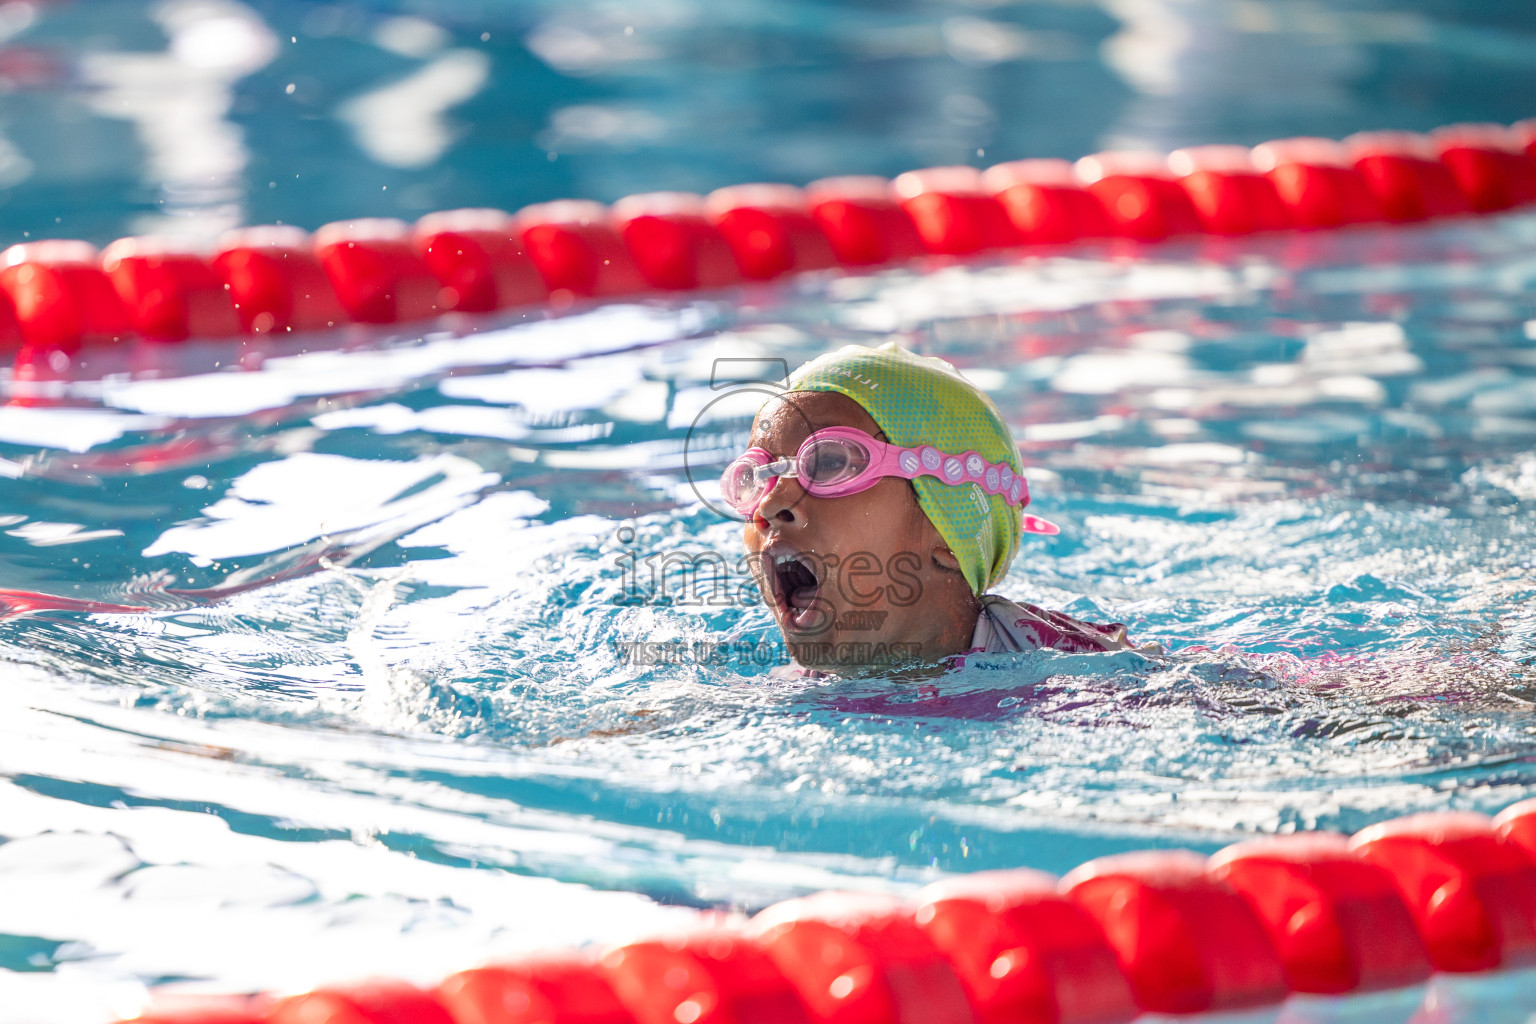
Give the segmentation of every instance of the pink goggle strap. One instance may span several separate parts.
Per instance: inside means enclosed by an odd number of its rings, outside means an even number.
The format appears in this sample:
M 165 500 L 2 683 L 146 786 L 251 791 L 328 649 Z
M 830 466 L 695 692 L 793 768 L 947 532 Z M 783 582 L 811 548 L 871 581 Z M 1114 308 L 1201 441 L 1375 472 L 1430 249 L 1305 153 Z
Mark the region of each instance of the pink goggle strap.
M 1022 508 L 1030 502 L 1027 480 L 1005 462 L 991 463 L 974 450 L 958 454 L 947 453 L 931 446 L 908 448 L 886 445 L 878 467 L 890 474 L 912 479 L 922 476 L 932 476 L 949 485 L 977 484 L 986 494 L 1002 496 L 1008 504 Z

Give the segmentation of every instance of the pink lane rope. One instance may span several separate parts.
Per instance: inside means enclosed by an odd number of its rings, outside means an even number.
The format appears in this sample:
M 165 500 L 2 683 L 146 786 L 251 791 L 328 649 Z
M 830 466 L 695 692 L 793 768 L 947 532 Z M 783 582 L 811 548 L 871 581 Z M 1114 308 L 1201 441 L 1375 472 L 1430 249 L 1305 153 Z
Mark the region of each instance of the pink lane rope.
M 940 881 L 909 898 L 831 891 L 775 904 L 747 921 L 705 912 L 689 928 L 595 953 L 572 950 L 477 967 L 452 975 L 429 991 L 394 980 L 374 980 L 283 997 L 267 994 L 167 1004 L 135 1019 L 140 1024 L 1117 1024 L 1144 1012 L 1193 1013 L 1259 1008 L 1280 1003 L 1292 993 L 1347 995 L 1414 986 L 1436 973 L 1482 972 L 1536 964 L 1536 800 L 1526 800 L 1493 817 L 1469 812 L 1424 813 L 1387 821 L 1350 836 L 1319 831 L 1238 842 L 1208 858 L 1187 850 L 1133 852 L 1091 860 L 1060 878 L 1029 869 L 986 872 Z
M 1181 236 L 1327 229 L 1488 213 L 1536 203 L 1536 118 L 1513 125 L 1461 124 L 1428 133 L 1371 132 L 1344 139 L 1295 138 L 1254 146 L 1204 146 L 1171 153 L 1105 152 L 1077 160 L 1021 160 L 982 170 L 963 166 L 914 170 L 891 180 L 861 176 L 824 179 L 802 188 L 775 184 L 732 185 L 705 196 L 668 192 L 630 196 L 611 205 L 571 199 L 538 204 L 514 214 L 488 208 L 431 213 L 412 225 L 387 217 L 331 223 L 310 234 L 289 225 L 233 230 L 210 250 L 155 236 L 120 239 L 99 252 L 83 241 L 56 240 L 19 243 L 0 253 L 0 351 L 15 350 L 17 367 L 56 365 L 85 346 L 117 344 L 135 338 L 154 343 L 340 329 L 348 324 L 410 324 L 448 313 L 472 314 L 545 304 L 559 311 L 574 302 L 718 288 L 826 268 L 870 268 L 930 255 L 963 256 L 1105 238 L 1150 243 Z

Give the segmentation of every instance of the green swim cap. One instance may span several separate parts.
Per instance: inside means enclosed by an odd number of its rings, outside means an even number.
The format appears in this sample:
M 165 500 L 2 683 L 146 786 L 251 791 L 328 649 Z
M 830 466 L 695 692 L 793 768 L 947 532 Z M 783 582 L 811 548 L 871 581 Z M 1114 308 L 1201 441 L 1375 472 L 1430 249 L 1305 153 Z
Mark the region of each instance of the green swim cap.
M 954 455 L 973 450 L 992 463 L 1005 463 L 1022 476 L 1018 449 L 1010 430 L 992 401 L 948 362 L 938 358 L 917 355 L 891 342 L 879 348 L 850 345 L 803 364 L 789 378 L 787 391 L 833 391 L 851 398 L 868 412 L 892 444 L 908 448 L 927 444 Z M 1021 513 L 1000 495 L 987 495 L 978 485 L 952 486 L 927 475 L 912 480 L 921 508 L 957 558 L 967 582 L 978 595 L 1002 579 L 1018 549 L 1022 530 Z

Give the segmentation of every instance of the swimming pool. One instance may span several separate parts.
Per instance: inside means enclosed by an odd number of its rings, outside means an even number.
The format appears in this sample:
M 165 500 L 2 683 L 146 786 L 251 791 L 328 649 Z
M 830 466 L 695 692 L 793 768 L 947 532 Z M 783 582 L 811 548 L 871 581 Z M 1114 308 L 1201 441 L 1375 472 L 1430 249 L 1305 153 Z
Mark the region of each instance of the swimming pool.
M 6 965 L 88 999 L 182 978 L 228 992 L 379 972 L 428 979 L 497 951 L 616 937 L 664 922 L 674 905 L 752 907 L 822 887 L 907 890 L 942 873 L 1026 864 L 1059 872 L 1093 855 L 1156 845 L 1212 851 L 1245 834 L 1359 826 L 1421 808 L 1498 809 L 1532 792 L 1530 519 L 1536 221 L 1528 215 L 1418 229 L 1349 232 L 1318 253 L 1292 237 L 1246 243 L 1216 260 L 1196 242 L 1125 261 L 1097 252 L 796 282 L 734 297 L 608 306 L 502 329 L 269 356 L 259 369 L 226 371 L 230 342 L 188 346 L 180 375 L 71 384 L 67 403 L 0 410 L 8 480 L 3 559 L 25 589 L 145 610 L 124 615 L 52 610 L 5 620 L 7 794 Z M 1030 540 L 1001 591 L 1164 641 L 1171 656 L 1040 654 L 974 666 L 926 686 L 767 680 L 779 647 L 767 613 L 745 601 L 702 607 L 636 569 L 653 555 L 735 554 L 736 528 L 699 504 L 687 482 L 684 441 L 742 431 L 754 400 L 710 404 L 714 359 L 780 358 L 793 365 L 834 341 L 895 337 L 954 360 L 994 394 L 1020 435 L 1041 510 L 1064 525 L 1061 537 Z
M 1359 826 L 1417 809 L 1498 809 L 1531 793 L 1531 500 L 1536 494 L 1536 219 L 1529 214 L 1409 229 L 1163 246 L 1130 256 L 1110 247 L 794 281 L 706 296 L 505 318 L 502 327 L 275 343 L 254 358 L 229 342 L 128 350 L 0 409 L 0 559 L 7 587 L 91 603 L 71 609 L 5 606 L 0 909 L 5 1019 L 87 1021 L 134 1009 L 147 982 L 220 991 L 293 988 L 377 972 L 428 980 L 500 952 L 627 938 L 702 906 L 749 909 L 817 888 L 908 891 L 944 873 L 1027 865 L 1060 872 L 1096 854 L 1158 846 L 1212 851 L 1248 834 Z M 1039 511 L 1064 525 L 1062 537 L 1028 542 L 1002 592 L 1164 641 L 1171 656 L 1053 654 L 975 665 L 922 689 L 878 680 L 795 684 L 766 677 L 781 654 L 767 614 L 744 596 L 702 606 L 649 568 L 735 562 L 736 529 L 699 504 L 688 471 L 735 445 L 755 402 L 709 388 L 720 359 L 797 363 L 838 343 L 894 339 L 952 360 L 995 396 L 1022 440 Z M 310 222 L 369 211 L 357 182 L 276 207 L 249 188 L 242 217 Z M 642 176 L 594 135 L 592 113 L 549 119 L 592 150 L 580 194 L 616 194 Z M 624 54 L 621 25 L 584 51 L 576 24 L 516 25 L 555 61 Z M 149 196 L 129 211 L 111 189 L 102 209 L 83 202 L 57 232 L 97 236 L 158 204 Z M 390 38 L 426 67 L 452 50 L 420 25 Z M 987 119 L 955 100 L 951 148 L 975 142 Z M 186 215 L 228 216 L 218 198 L 168 189 Z M 823 169 L 904 170 L 912 134 L 894 131 L 886 166 Z M 946 61 L 975 42 L 964 21 L 939 32 Z M 427 193 L 473 203 L 492 178 L 483 167 L 471 187 Z M 752 176 L 709 161 L 697 188 Z M 811 162 L 845 160 L 859 148 L 842 140 Z M 357 9 L 368 33 L 398 11 Z M 1076 154 L 1092 146 L 1054 138 L 1044 152 Z

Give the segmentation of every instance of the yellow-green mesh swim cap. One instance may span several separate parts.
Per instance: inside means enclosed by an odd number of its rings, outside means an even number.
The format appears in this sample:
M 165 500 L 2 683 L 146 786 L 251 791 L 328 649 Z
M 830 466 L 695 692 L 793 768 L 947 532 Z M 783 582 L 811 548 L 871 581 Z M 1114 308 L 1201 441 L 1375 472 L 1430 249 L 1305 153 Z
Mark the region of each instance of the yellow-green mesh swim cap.
M 892 444 L 910 448 L 926 444 L 954 454 L 974 450 L 990 462 L 1005 463 L 1022 476 L 1018 448 L 1009 429 L 992 401 L 945 360 L 917 355 L 891 342 L 879 348 L 850 345 L 801 365 L 789 378 L 788 391 L 832 391 L 853 399 L 869 413 Z M 1002 579 L 1019 547 L 1022 525 L 1019 508 L 1009 506 L 1001 495 L 987 495 L 978 485 L 952 486 L 926 475 L 912 480 L 921 508 L 955 555 L 972 590 L 979 595 Z

